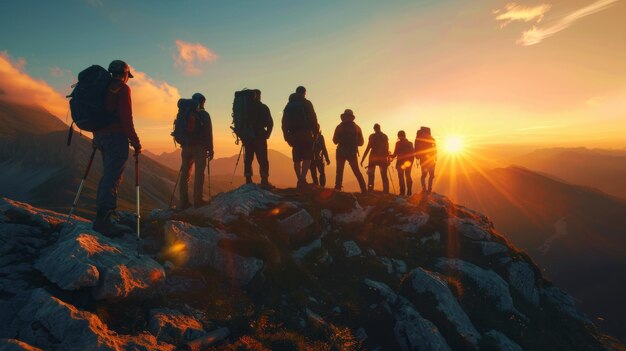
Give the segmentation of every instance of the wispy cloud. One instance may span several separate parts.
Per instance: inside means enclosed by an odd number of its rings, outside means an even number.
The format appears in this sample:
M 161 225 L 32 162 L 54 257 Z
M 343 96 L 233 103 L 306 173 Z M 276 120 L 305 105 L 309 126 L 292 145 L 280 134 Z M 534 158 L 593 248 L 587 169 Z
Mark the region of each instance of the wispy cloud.
M 177 111 L 177 102 L 180 98 L 180 94 L 177 88 L 164 81 L 159 81 L 152 78 L 145 73 L 137 70 L 133 67 L 131 67 L 134 77 L 128 83 L 132 90 L 133 113 L 136 118 L 162 122 L 171 122 Z
M 527 22 L 536 21 L 538 24 L 542 20 L 545 14 L 551 9 L 551 5 L 547 4 L 543 4 L 534 6 L 525 6 L 514 3 L 508 3 L 503 10 L 498 9 L 492 12 L 496 15 L 495 19 L 502 22 L 500 26 L 502 28 L 514 21 Z
M 606 9 L 618 1 L 616 0 L 598 0 L 598 1 L 577 10 L 557 20 L 551 25 L 544 27 L 534 27 L 531 29 L 522 33 L 522 37 L 516 43 L 526 46 L 537 44 L 549 37 L 571 26 L 575 22 L 585 17 L 596 13 Z
M 71 75 L 71 71 L 69 70 L 65 70 L 59 67 L 51 67 L 49 70 L 51 76 L 55 78 L 61 78 L 66 76 L 67 75 Z
M 198 75 L 202 73 L 201 64 L 215 61 L 218 57 L 213 51 L 199 43 L 191 43 L 180 40 L 176 40 L 177 52 L 175 59 L 175 65 L 183 70 L 186 75 Z

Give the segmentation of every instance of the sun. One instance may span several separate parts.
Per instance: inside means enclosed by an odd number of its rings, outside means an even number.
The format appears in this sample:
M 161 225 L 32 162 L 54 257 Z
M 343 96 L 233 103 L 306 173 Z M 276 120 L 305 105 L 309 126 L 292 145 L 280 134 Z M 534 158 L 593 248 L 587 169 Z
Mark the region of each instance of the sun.
M 451 154 L 459 154 L 463 152 L 464 146 L 463 140 L 460 136 L 456 135 L 451 135 L 447 137 L 446 138 L 444 142 L 444 148 L 446 153 Z

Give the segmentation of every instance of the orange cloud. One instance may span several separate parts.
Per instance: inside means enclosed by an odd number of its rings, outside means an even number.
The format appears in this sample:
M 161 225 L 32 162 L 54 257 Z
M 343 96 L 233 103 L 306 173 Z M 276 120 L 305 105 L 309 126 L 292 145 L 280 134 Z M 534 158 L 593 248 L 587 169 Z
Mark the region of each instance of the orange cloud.
M 618 0 L 600 0 L 575 11 L 565 16 L 558 20 L 550 26 L 541 28 L 534 27 L 531 29 L 522 33 L 522 37 L 516 43 L 526 46 L 537 44 L 549 37 L 567 28 L 575 22 L 584 17 L 594 14 L 607 8 L 614 4 Z
M 177 54 L 175 57 L 175 66 L 183 69 L 183 72 L 187 75 L 198 75 L 202 73 L 202 70 L 199 66 L 200 64 L 210 62 L 217 60 L 217 55 L 208 48 L 198 43 L 191 43 L 180 40 L 176 40 Z
M 172 120 L 177 112 L 177 102 L 180 98 L 180 94 L 177 88 L 164 81 L 158 81 L 150 77 L 145 73 L 137 70 L 131 67 L 131 72 L 133 72 L 134 78 L 130 79 L 128 83 L 131 88 L 132 93 L 133 113 L 135 119 L 142 119 L 161 122 Z
M 68 108 L 68 103 L 66 98 L 61 94 L 53 89 L 48 83 L 43 80 L 33 78 L 24 71 L 26 61 L 21 58 L 16 61 L 12 60 L 5 50 L 0 53 L 0 98 L 16 103 L 32 105 L 36 104 L 42 106 L 52 114 L 60 118 L 65 116 Z
M 506 4 L 505 10 L 497 10 L 493 13 L 497 15 L 495 19 L 503 23 L 499 26 L 502 28 L 514 21 L 527 22 L 536 21 L 540 23 L 546 13 L 551 9 L 551 5 L 547 4 L 543 4 L 535 6 L 526 7 L 515 3 Z

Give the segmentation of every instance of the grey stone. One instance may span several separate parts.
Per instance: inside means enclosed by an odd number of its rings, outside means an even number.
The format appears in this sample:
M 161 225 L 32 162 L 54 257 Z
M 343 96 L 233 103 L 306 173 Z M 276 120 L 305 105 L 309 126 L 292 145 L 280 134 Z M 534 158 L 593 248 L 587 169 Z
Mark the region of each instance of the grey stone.
M 497 254 L 504 253 L 508 251 L 508 248 L 504 245 L 498 243 L 486 241 L 480 241 L 475 243 L 480 246 L 481 251 L 484 256 L 489 256 Z
M 26 343 L 19 340 L 13 339 L 0 339 L 0 350 L 3 351 L 42 351 L 42 349 L 32 346 Z
M 435 232 L 435 233 L 429 236 L 424 237 L 420 238 L 420 242 L 423 244 L 425 244 L 431 242 L 434 244 L 438 244 L 440 243 L 441 235 L 439 232 Z
M 459 274 L 468 279 L 481 291 L 483 292 L 488 299 L 494 302 L 497 309 L 503 312 L 508 312 L 523 316 L 515 307 L 511 296 L 509 292 L 509 285 L 498 274 L 491 270 L 486 270 L 466 261 L 455 259 L 440 258 L 437 262 L 436 267 L 444 274 L 448 273 Z
M 197 227 L 184 222 L 174 221 L 168 221 L 165 225 L 165 233 L 167 245 L 171 247 L 180 247 L 180 252 L 177 253 L 180 259 L 180 265 L 192 268 L 199 268 L 208 266 L 214 269 L 223 276 L 244 285 L 248 283 L 264 266 L 263 260 L 253 257 L 244 257 L 221 248 L 218 244 L 220 240 L 234 240 L 238 238 L 236 235 L 219 232 L 211 227 Z
M 27 224 L 39 226 L 45 229 L 50 229 L 65 224 L 83 223 L 85 224 L 90 222 L 85 219 L 74 215 L 69 223 L 67 220 L 67 215 L 52 211 L 36 208 L 26 203 L 12 200 L 8 198 L 0 198 L 0 210 L 5 216 L 18 217 L 22 218 Z
M 419 213 L 408 216 L 399 218 L 398 220 L 399 224 L 393 224 L 390 228 L 398 230 L 408 234 L 416 234 L 420 227 L 421 227 L 429 221 L 429 215 L 425 213 Z
M 437 302 L 436 307 L 456 329 L 458 335 L 476 347 L 478 347 L 478 342 L 481 338 L 480 334 L 476 329 L 465 312 L 460 305 L 446 283 L 438 274 L 426 270 L 422 268 L 416 268 L 411 271 L 408 278 L 413 289 L 418 295 L 426 295 Z
M 314 219 L 306 210 L 302 209 L 297 212 L 293 214 L 288 217 L 278 221 L 277 225 L 280 230 L 285 233 L 297 233 L 302 231 L 314 224 Z
M 471 240 L 480 241 L 489 240 L 491 236 L 489 233 L 484 230 L 474 221 L 469 219 L 455 218 L 451 218 L 447 220 L 447 221 L 450 228 L 455 231 L 459 233 L 465 237 Z
M 346 257 L 350 258 L 351 257 L 358 256 L 362 254 L 362 252 L 360 248 L 355 241 L 347 241 L 343 243 L 344 250 Z
M 546 301 L 551 304 L 559 311 L 564 314 L 573 318 L 581 321 L 585 323 L 591 324 L 591 321 L 581 312 L 576 309 L 573 297 L 561 290 L 553 286 L 545 287 L 541 290 L 540 295 L 541 299 Z
M 528 263 L 518 261 L 510 264 L 508 268 L 509 280 L 510 285 L 524 297 L 528 301 L 537 307 L 539 304 L 539 291 L 536 285 L 534 272 Z
M 421 350 L 438 351 L 446 351 L 451 350 L 446 341 L 440 333 L 437 327 L 431 322 L 424 318 L 409 304 L 402 304 L 398 309 L 395 316 L 396 322 L 394 328 L 394 333 L 397 341 L 400 346 L 400 350 L 405 351 Z
M 516 343 L 507 337 L 507 336 L 500 332 L 495 330 L 492 330 L 484 334 L 488 337 L 492 339 L 500 351 L 523 351 L 523 349 Z
M 321 239 L 317 239 L 315 240 L 309 244 L 301 247 L 293 252 L 292 255 L 295 261 L 300 262 L 309 254 L 313 251 L 322 247 Z
M 373 209 L 373 206 L 369 206 L 363 207 L 357 202 L 355 202 L 355 207 L 351 212 L 335 215 L 333 219 L 335 222 L 343 224 L 360 223 L 364 222 L 368 215 Z
M 398 299 L 398 295 L 387 285 L 381 282 L 376 281 L 365 278 L 363 283 L 378 293 L 385 298 L 388 303 L 392 305 L 395 305 Z
M 158 340 L 173 344 L 179 344 L 188 342 L 205 336 L 206 334 L 201 323 L 197 321 L 194 317 L 184 314 L 179 311 L 165 308 L 166 309 L 156 309 L 150 311 L 149 330 Z

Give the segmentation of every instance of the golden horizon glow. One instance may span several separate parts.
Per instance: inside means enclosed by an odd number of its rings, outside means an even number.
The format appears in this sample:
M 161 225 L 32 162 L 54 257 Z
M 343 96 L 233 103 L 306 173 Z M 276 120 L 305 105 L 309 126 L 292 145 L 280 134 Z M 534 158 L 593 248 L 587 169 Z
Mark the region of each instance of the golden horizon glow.
M 460 136 L 456 135 L 450 135 L 446 137 L 445 136 L 444 145 L 444 151 L 449 154 L 456 155 L 463 153 L 464 149 L 464 142 L 462 138 Z

